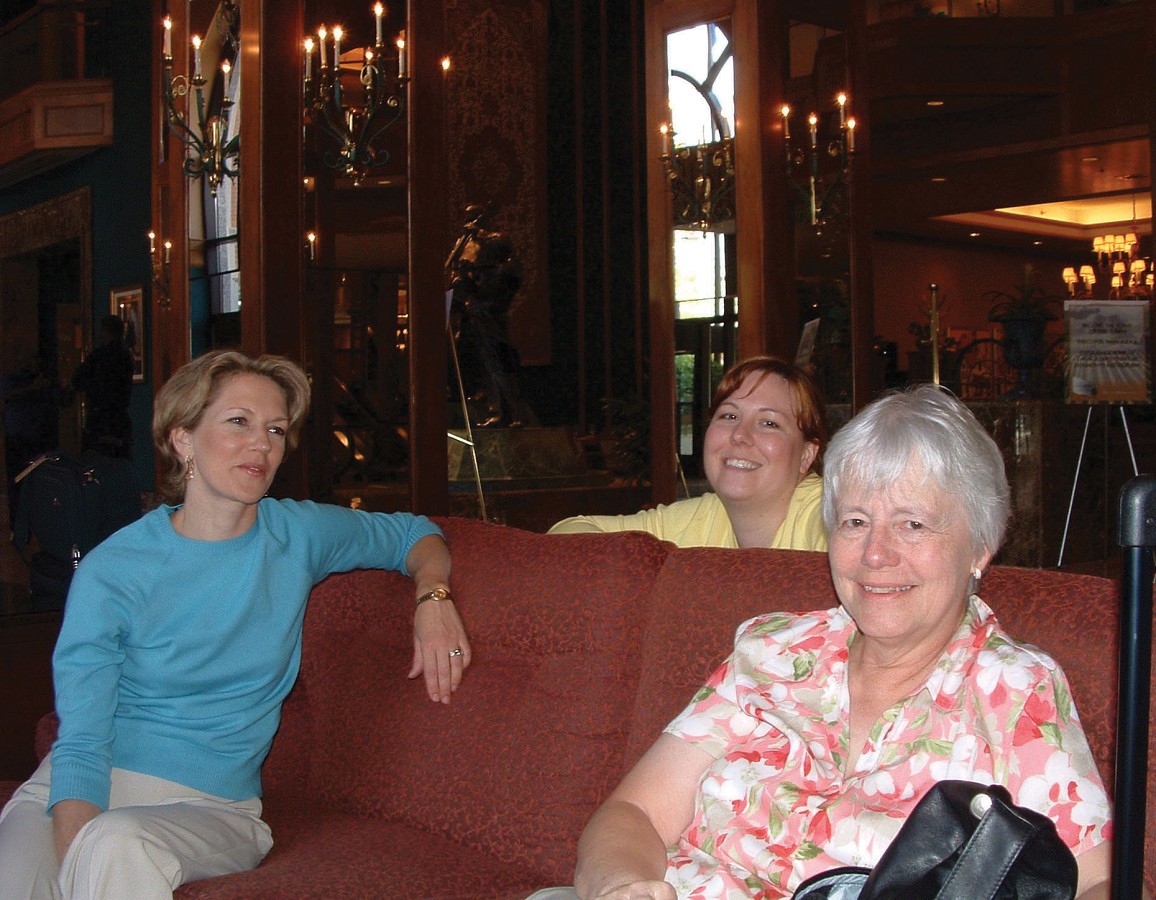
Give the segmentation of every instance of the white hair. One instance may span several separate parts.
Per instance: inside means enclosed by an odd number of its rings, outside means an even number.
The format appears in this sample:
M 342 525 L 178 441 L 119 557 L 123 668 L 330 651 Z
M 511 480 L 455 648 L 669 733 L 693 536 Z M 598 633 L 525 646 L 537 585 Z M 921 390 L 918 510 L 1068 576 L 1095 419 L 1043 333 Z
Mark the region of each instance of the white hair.
M 823 516 L 828 532 L 833 531 L 840 490 L 849 483 L 884 490 L 900 481 L 913 461 L 919 462 L 926 477 L 960 501 L 975 549 L 996 553 L 1005 538 L 1010 511 L 1010 494 L 1003 458 L 995 442 L 978 421 L 972 412 L 950 392 L 933 384 L 922 384 L 905 391 L 888 393 L 867 406 L 834 434 L 827 451 L 824 471 Z

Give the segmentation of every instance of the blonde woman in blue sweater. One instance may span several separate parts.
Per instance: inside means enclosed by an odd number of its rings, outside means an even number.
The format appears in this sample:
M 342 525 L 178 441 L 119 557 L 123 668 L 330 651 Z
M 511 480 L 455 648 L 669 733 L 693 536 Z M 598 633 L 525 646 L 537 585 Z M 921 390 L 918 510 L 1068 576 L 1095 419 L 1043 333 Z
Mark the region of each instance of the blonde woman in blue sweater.
M 171 501 L 112 536 L 83 559 L 71 589 L 53 665 L 60 731 L 50 756 L 0 814 L 0 898 L 166 898 L 182 883 L 255 867 L 273 845 L 270 830 L 261 818 L 260 769 L 279 723 L 281 705 L 298 673 L 305 602 L 313 585 L 332 572 L 371 567 L 400 570 L 412 576 L 417 601 L 412 679 L 422 675 L 431 701 L 448 703 L 470 661 L 470 646 L 448 590 L 450 555 L 438 528 L 422 516 L 367 513 L 326 505 L 265 497 L 285 453 L 293 447 L 308 408 L 309 386 L 302 369 L 286 359 L 220 351 L 198 358 L 178 371 L 157 395 L 152 434 L 164 468 L 163 487 Z

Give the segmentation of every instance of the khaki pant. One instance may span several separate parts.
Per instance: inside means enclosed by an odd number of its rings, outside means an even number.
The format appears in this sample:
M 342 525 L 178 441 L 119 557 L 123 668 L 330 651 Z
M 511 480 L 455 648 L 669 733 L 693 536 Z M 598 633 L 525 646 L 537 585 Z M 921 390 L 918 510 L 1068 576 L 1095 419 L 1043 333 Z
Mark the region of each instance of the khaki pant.
M 50 816 L 46 812 L 51 773 L 48 758 L 0 812 L 0 900 L 104 900 L 130 897 L 134 900 L 166 900 L 181 883 L 254 868 L 272 848 L 271 831 L 261 819 L 261 800 L 229 801 L 163 779 L 113 768 L 110 808 L 85 825 L 73 841 L 62 864 L 57 863 Z

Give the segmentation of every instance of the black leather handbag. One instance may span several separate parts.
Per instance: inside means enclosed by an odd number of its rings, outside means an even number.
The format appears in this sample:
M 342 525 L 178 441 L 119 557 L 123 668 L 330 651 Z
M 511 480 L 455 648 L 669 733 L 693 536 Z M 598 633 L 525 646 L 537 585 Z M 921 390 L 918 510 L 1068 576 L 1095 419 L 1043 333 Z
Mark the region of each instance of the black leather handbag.
M 807 879 L 794 893 L 794 900 L 1071 900 L 1075 894 L 1078 873 L 1075 857 L 1059 837 L 1053 822 L 1038 812 L 1015 805 L 1006 789 L 997 785 L 986 786 L 970 782 L 949 780 L 939 782 L 922 798 L 874 868 L 842 867 Z

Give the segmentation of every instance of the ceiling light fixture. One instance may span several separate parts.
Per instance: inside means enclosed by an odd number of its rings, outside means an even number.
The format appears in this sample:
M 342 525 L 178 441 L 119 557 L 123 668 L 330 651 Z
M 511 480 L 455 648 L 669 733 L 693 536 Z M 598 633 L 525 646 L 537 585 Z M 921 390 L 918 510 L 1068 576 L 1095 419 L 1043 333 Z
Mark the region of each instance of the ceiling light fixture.
M 1152 261 L 1141 255 L 1136 216 L 1136 194 L 1132 195 L 1132 228 L 1127 232 L 1098 235 L 1093 238 L 1092 247 L 1098 267 L 1110 272 L 1108 300 L 1152 296 L 1154 276 Z M 1072 297 L 1091 297 L 1096 279 L 1090 266 L 1081 266 L 1078 275 L 1074 267 L 1065 267 L 1062 276 Z

